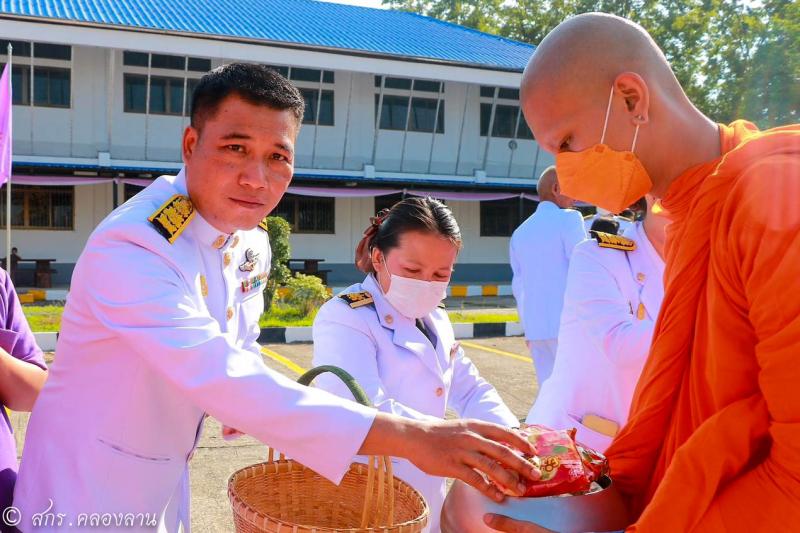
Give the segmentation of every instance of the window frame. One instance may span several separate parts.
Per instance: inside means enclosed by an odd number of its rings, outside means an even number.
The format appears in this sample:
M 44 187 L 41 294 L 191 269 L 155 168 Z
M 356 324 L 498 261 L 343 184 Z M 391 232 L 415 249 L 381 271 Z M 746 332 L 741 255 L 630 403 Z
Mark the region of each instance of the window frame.
M 279 216 L 288 222 L 292 230 L 292 234 L 317 235 L 334 235 L 336 232 L 336 198 L 332 197 L 322 197 L 298 195 L 289 194 L 285 194 L 270 216 Z M 300 202 L 307 202 L 316 204 L 329 203 L 331 210 L 331 228 L 321 228 L 318 224 L 312 229 L 300 229 Z M 286 208 L 289 203 L 291 204 L 291 220 L 283 216 L 279 211 Z
M 376 89 L 375 95 L 374 118 L 373 122 L 377 130 L 444 135 L 446 118 L 445 108 L 446 102 L 444 81 L 374 75 L 374 81 Z M 431 129 L 418 127 L 415 117 L 415 109 L 424 109 L 424 107 L 415 108 L 415 104 L 420 105 L 424 103 L 434 105 L 434 120 Z M 386 119 L 386 113 L 387 99 L 391 102 L 405 101 L 405 112 L 401 123 L 395 124 L 395 117 L 393 113 L 388 113 L 390 118 Z M 398 84 L 394 82 L 395 88 L 385 85 L 388 80 L 395 82 L 405 81 L 408 88 L 398 88 Z M 438 92 L 433 92 L 433 83 L 438 87 Z
M 522 197 L 517 197 L 504 200 L 479 201 L 479 237 L 510 237 L 515 229 L 521 225 L 527 218 L 535 212 L 538 207 L 538 202 Z M 490 206 L 493 211 L 508 215 L 508 232 L 506 233 L 505 229 L 501 231 L 496 230 L 497 223 L 493 223 L 494 227 L 488 227 L 489 223 L 486 210 Z
M 23 193 L 22 208 L 23 225 L 17 225 L 12 223 L 11 229 L 30 231 L 75 231 L 75 218 L 76 214 L 75 205 L 76 200 L 75 196 L 75 186 L 47 186 L 15 185 L 12 189 L 12 208 L 14 204 L 13 199 L 13 194 Z M 47 226 L 35 226 L 30 224 L 30 211 L 31 193 L 41 193 L 43 192 L 48 194 L 48 215 L 49 221 Z M 70 198 L 70 222 L 69 227 L 64 226 L 62 227 L 53 225 L 54 216 L 52 194 L 64 194 L 65 192 L 69 194 Z M 4 188 L 0 192 L 3 196 L 0 199 L 0 224 L 5 226 L 6 222 L 6 192 Z

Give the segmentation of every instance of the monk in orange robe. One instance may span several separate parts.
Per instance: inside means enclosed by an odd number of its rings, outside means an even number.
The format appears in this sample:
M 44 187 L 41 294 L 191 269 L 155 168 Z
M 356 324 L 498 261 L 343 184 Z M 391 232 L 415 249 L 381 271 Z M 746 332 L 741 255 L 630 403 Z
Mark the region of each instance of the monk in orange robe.
M 644 190 L 660 198 L 673 223 L 667 228 L 665 295 L 650 354 L 633 399 L 630 419 L 608 451 L 614 483 L 630 503 L 632 532 L 771 532 L 800 530 L 800 124 L 760 131 L 752 123 L 715 124 L 688 100 L 655 42 L 642 28 L 622 18 L 588 13 L 565 21 L 542 41 L 525 71 L 522 87 L 523 112 L 539 144 L 554 155 L 563 193 L 614 210 Z M 513 532 L 541 531 L 540 527 L 489 515 L 485 521 L 498 530 Z

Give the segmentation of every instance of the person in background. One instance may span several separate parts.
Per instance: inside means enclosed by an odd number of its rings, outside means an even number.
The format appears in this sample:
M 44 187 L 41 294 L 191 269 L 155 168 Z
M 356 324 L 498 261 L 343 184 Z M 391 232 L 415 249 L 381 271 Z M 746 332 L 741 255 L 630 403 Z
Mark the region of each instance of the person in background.
M 633 392 L 648 354 L 655 324 L 663 297 L 663 285 L 665 226 L 669 220 L 655 208 L 641 221 L 635 222 L 621 237 L 593 231 L 590 238 L 576 246 L 570 264 L 559 336 L 559 347 L 553 374 L 542 386 L 526 421 L 559 429 L 577 427 L 577 440 L 601 452 L 605 451 L 618 431 L 627 421 Z M 648 196 L 647 205 L 652 208 L 654 200 Z
M 356 252 L 356 266 L 367 274 L 364 281 L 350 287 L 321 307 L 313 325 L 314 365 L 335 365 L 354 376 L 380 411 L 418 420 L 443 419 L 448 408 L 460 416 L 515 427 L 520 423 L 490 384 L 482 378 L 455 338 L 449 316 L 441 304 L 462 243 L 459 227 L 448 207 L 432 198 L 412 198 L 401 201 L 373 218 Z M 446 493 L 445 479 L 425 473 L 406 460 L 396 462 L 395 474 L 415 487 L 425 498 L 430 508 L 430 531 L 438 533 L 440 513 Z M 319 387 L 344 397 L 352 394 L 338 379 L 322 376 L 316 380 Z
M 18 469 L 16 444 L 6 408 L 16 411 L 31 411 L 38 396 L 47 378 L 47 369 L 42 351 L 38 346 L 24 314 L 13 285 L 7 273 L 0 269 L 0 341 L 0 398 L 2 417 L 0 424 L 0 511 L 11 505 Z
M 615 235 L 619 234 L 620 224 L 614 217 L 604 215 L 594 218 L 589 231 L 592 232 L 597 232 Z
M 574 246 L 586 238 L 583 220 L 579 212 L 568 208 L 575 204 L 572 199 L 562 194 L 554 166 L 550 167 L 541 174 L 537 187 L 540 202 L 535 212 L 514 231 L 511 237 L 509 255 L 513 273 L 512 288 L 539 384 L 543 383 L 551 373 L 556 355 L 558 333 L 569 261 Z

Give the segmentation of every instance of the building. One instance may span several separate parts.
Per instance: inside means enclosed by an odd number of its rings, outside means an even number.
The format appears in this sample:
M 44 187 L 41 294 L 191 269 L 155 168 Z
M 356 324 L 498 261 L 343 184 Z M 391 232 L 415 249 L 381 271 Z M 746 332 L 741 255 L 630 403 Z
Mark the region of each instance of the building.
M 56 283 L 67 283 L 74 264 L 93 228 L 115 207 L 161 173 L 175 173 L 180 167 L 180 138 L 187 121 L 191 90 L 206 70 L 234 60 L 272 65 L 296 82 L 308 104 L 297 146 L 295 178 L 290 192 L 276 211 L 293 225 L 292 257 L 324 259 L 332 286 L 360 279 L 353 265 L 353 251 L 371 215 L 405 195 L 430 193 L 447 201 L 460 223 L 465 241 L 454 282 L 505 282 L 511 278 L 507 252 L 510 233 L 536 207 L 535 180 L 553 158 L 539 148 L 519 111 L 518 89 L 521 73 L 535 47 L 413 14 L 302 0 L 251 0 L 247 3 L 215 0 L 45 0 L 0 3 L 0 51 L 5 52 L 7 40 L 13 45 L 13 119 L 12 240 L 22 257 L 56 258 Z M 5 228 L 5 206 L 0 204 L 0 224 Z

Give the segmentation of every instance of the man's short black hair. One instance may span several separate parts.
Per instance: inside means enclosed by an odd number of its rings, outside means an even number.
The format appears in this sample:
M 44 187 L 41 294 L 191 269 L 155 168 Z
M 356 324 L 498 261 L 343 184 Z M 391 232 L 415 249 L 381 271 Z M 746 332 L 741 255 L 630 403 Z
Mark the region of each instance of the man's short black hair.
M 612 217 L 606 216 L 598 216 L 593 222 L 589 231 L 594 231 L 617 235 L 619 231 L 619 222 Z
M 290 81 L 274 70 L 261 65 L 242 63 L 230 63 L 212 70 L 202 77 L 192 95 L 191 112 L 191 126 L 200 130 L 206 120 L 215 114 L 221 102 L 230 95 L 237 95 L 246 101 L 255 105 L 262 105 L 279 111 L 291 110 L 300 124 L 304 113 L 304 101 L 299 91 Z

